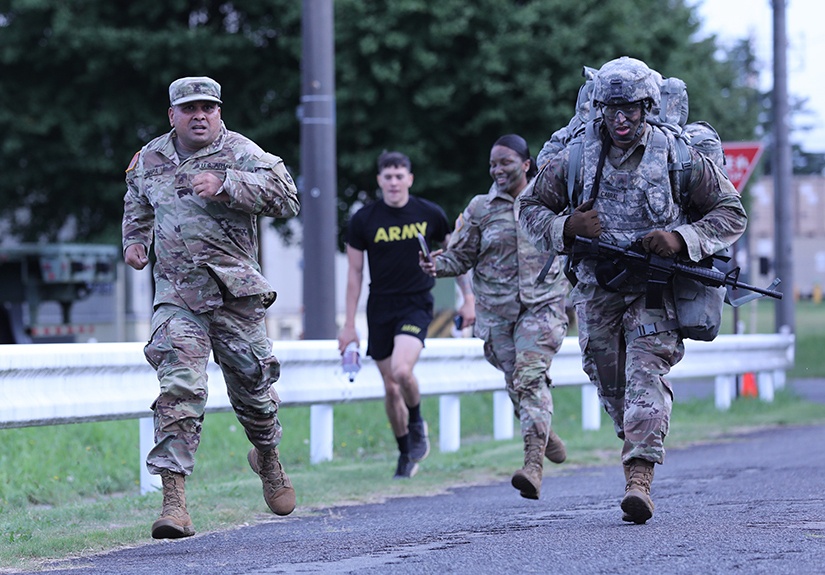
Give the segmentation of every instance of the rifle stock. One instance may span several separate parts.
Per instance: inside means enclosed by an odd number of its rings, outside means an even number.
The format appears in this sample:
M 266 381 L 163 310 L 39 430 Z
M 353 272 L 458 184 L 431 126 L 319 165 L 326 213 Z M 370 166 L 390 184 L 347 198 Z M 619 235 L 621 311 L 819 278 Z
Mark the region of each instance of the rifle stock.
M 667 258 L 645 252 L 639 243 L 635 243 L 626 248 L 598 240 L 577 236 L 573 242 L 572 253 L 573 262 L 577 262 L 584 257 L 592 257 L 610 260 L 625 267 L 638 277 L 642 279 L 658 281 L 675 276 L 696 280 L 707 286 L 713 287 L 728 286 L 734 289 L 745 289 L 760 295 L 782 300 L 783 294 L 774 289 L 779 283 L 778 277 L 768 288 L 762 288 L 748 284 L 739 280 L 740 268 L 737 267 L 728 272 L 722 272 L 708 265 L 681 260 L 675 257 Z M 739 306 L 743 298 L 749 301 L 759 296 L 748 295 L 735 300 Z

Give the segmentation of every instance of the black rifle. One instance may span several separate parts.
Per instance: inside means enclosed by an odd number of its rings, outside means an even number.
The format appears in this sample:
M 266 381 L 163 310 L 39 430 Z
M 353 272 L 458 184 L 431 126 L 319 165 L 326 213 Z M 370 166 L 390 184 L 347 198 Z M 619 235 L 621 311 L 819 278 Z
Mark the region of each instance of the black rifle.
M 737 267 L 728 272 L 722 272 L 712 267 L 713 256 L 698 263 L 679 259 L 675 257 L 667 258 L 646 252 L 638 240 L 626 248 L 624 248 L 598 240 L 576 236 L 572 248 L 572 258 L 575 263 L 588 256 L 612 263 L 618 273 L 608 280 L 603 287 L 615 290 L 632 275 L 647 281 L 646 306 L 651 309 L 661 307 L 663 289 L 671 277 L 675 276 L 698 281 L 704 285 L 713 287 L 726 286 L 748 290 L 754 293 L 732 300 L 727 300 L 730 305 L 737 307 L 749 301 L 764 296 L 781 299 L 784 295 L 774 289 L 780 282 L 778 277 L 766 288 L 761 288 L 739 281 L 740 269 Z

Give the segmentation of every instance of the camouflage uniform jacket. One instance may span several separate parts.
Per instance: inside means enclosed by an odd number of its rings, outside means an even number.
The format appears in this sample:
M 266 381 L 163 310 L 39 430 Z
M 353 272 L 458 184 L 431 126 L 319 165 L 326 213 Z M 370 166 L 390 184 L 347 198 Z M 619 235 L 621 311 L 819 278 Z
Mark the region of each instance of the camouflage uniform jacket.
M 224 296 L 239 297 L 261 294 L 267 306 L 275 299 L 274 290 L 262 273 L 258 261 L 257 216 L 288 217 L 296 215 L 300 207 L 294 183 L 280 158 L 265 152 L 253 142 L 240 134 L 230 131 L 222 124 L 220 134 L 213 143 L 181 162 L 174 147 L 175 129 L 153 140 L 136 153 L 126 173 L 127 191 L 124 198 L 123 249 L 138 242 L 148 249 L 153 239 L 157 262 L 154 266 L 155 304 L 170 303 L 201 313 L 221 307 Z M 192 177 L 207 170 L 224 180 L 222 190 L 232 199 L 227 203 L 204 200 L 192 191 Z
M 678 232 L 685 241 L 687 257 L 694 261 L 699 261 L 729 246 L 741 236 L 745 229 L 747 218 L 738 193 L 724 174 L 709 160 L 691 147 L 693 166 L 687 192 L 689 206 L 702 217 L 689 223 L 679 200 L 678 177 L 668 172 L 668 164 L 675 161 L 673 135 L 647 123 L 641 140 L 614 161 L 606 161 L 595 206 L 604 230 L 600 238 L 623 246 L 655 229 Z M 520 221 L 539 248 L 558 253 L 566 253 L 568 246 L 563 235 L 564 224 L 574 206 L 570 206 L 567 183 L 568 173 L 569 146 L 553 157 L 537 177 L 534 186 L 522 195 Z M 595 166 L 601 146 L 601 132 L 585 140 L 582 165 L 584 190 L 582 202 L 588 198 L 595 178 Z M 576 268 L 578 279 L 585 283 L 596 283 L 592 259 L 584 259 Z M 644 290 L 642 282 L 636 282 L 636 287 Z
M 518 224 L 517 217 L 518 202 L 510 194 L 499 192 L 494 184 L 487 194 L 474 197 L 457 220 L 455 230 L 444 253 L 437 258 L 436 265 L 437 276 L 458 276 L 473 268 L 473 289 L 478 307 L 510 320 L 518 319 L 523 306 L 531 307 L 564 297 L 570 286 L 561 272 L 559 262 L 555 261 L 544 282 L 537 284 L 536 279 L 547 260 L 547 255 L 538 251 Z

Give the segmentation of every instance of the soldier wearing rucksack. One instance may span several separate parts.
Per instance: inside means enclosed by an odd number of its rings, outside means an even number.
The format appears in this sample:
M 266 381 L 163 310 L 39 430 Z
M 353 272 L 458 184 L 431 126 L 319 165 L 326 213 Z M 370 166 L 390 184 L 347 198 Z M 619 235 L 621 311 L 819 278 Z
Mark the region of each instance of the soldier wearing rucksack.
M 693 147 L 686 147 L 691 168 L 685 182 L 680 181 L 679 151 L 673 131 L 647 121 L 661 103 L 660 76 L 640 60 L 624 57 L 605 63 L 592 80 L 594 116 L 586 121 L 576 145 L 580 145 L 580 176 L 570 170 L 572 140 L 563 141 L 549 158 L 534 182 L 521 197 L 520 221 L 541 251 L 566 255 L 577 235 L 626 247 L 638 241 L 642 249 L 663 257 L 676 256 L 698 262 L 733 244 L 743 233 L 748 220 L 738 194 L 720 168 Z M 578 283 L 570 295 L 577 315 L 584 370 L 596 386 L 604 408 L 613 420 L 618 437 L 623 440 L 622 459 L 627 485 L 621 505 L 625 521 L 643 524 L 653 515 L 654 506 L 649 494 L 655 463 L 663 463 L 673 395 L 670 383 L 664 378 L 684 354 L 683 336 L 678 323 L 672 285 L 663 286 L 662 308 L 646 307 L 646 278 L 632 277 L 615 287 L 609 280 L 623 270 L 595 257 L 582 257 L 573 268 Z M 579 177 L 581 184 L 574 203 L 568 185 Z

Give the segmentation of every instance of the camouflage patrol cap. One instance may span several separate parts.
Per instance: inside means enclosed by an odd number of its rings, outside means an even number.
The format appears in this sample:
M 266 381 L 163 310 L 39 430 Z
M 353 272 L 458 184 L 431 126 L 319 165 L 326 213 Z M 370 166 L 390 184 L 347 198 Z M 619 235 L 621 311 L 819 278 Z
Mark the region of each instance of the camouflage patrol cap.
M 209 101 L 221 104 L 221 89 L 220 84 L 208 77 L 185 77 L 176 80 L 170 84 L 169 89 L 170 105 L 173 106 L 195 101 Z
M 655 74 L 643 61 L 624 56 L 605 63 L 598 71 L 595 76 L 594 101 L 607 105 L 615 105 L 646 100 L 650 100 L 655 107 L 659 104 L 660 92 Z

